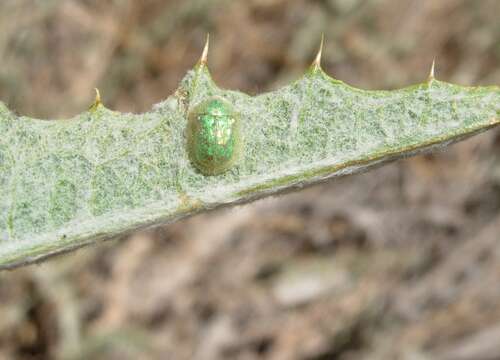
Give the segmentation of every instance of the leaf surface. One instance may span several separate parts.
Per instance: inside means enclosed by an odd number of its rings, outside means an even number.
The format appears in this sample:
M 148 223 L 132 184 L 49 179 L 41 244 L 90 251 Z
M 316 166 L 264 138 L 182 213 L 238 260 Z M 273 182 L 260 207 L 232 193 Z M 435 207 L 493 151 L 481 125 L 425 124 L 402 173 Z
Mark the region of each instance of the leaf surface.
M 359 172 L 379 164 L 452 143 L 500 124 L 500 87 L 462 87 L 435 80 L 403 89 L 390 91 L 367 91 L 354 88 L 329 77 L 318 67 L 313 67 L 299 80 L 278 90 L 253 97 L 239 92 L 220 89 L 213 82 L 206 66 L 201 64 L 185 76 L 177 92 L 145 114 L 125 114 L 112 111 L 99 104 L 70 120 L 47 121 L 16 116 L 0 103 L 0 269 L 36 262 L 49 256 L 150 226 L 171 222 L 194 213 L 221 206 L 247 202 L 254 199 L 322 181 L 334 177 Z M 240 115 L 243 150 L 237 164 L 221 176 L 204 176 L 193 167 L 188 158 L 185 134 L 189 110 L 211 96 L 219 96 L 229 101 Z

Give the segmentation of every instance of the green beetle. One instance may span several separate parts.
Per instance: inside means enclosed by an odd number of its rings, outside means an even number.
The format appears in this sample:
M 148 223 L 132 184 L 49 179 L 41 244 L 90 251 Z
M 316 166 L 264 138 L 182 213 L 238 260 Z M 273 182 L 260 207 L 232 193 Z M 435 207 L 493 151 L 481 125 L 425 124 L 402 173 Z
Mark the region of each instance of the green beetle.
M 188 113 L 187 138 L 188 154 L 192 163 L 199 171 L 205 175 L 218 175 L 230 169 L 237 162 L 242 150 L 242 141 L 240 131 L 240 119 L 238 114 L 230 103 L 222 98 L 218 97 L 212 97 L 196 106 Z

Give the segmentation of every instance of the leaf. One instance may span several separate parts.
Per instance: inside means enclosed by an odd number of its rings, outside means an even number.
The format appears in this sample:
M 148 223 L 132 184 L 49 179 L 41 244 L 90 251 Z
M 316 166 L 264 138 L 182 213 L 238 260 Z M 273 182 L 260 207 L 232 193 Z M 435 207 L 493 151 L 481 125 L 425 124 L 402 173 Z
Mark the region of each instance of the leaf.
M 433 80 L 404 89 L 391 91 L 367 91 L 354 88 L 327 76 L 316 62 L 301 79 L 276 91 L 253 97 L 239 92 L 220 89 L 213 83 L 205 63 L 201 63 L 182 80 L 176 93 L 145 114 L 123 114 L 108 110 L 99 101 L 88 111 L 70 120 L 48 121 L 16 116 L 0 103 L 0 239 L 0 268 L 9 268 L 38 261 L 52 255 L 150 226 L 168 223 L 192 214 L 225 205 L 237 204 L 344 175 L 356 173 L 386 162 L 452 143 L 500 124 L 500 87 L 463 87 Z M 219 96 L 229 101 L 240 115 L 243 150 L 238 163 L 223 175 L 205 177 L 191 165 L 187 155 L 185 132 L 188 110 L 212 96 Z

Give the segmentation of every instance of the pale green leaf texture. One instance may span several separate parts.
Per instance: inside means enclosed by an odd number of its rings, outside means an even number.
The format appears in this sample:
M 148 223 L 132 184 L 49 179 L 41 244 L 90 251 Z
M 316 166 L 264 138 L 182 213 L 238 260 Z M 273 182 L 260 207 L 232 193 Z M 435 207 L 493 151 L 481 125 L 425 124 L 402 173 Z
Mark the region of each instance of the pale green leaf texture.
M 190 214 L 225 204 L 240 203 L 295 187 L 299 187 L 332 177 L 354 173 L 374 165 L 438 146 L 442 146 L 495 126 L 500 122 L 500 89 L 496 87 L 463 87 L 435 81 L 396 91 L 366 91 L 353 88 L 329 77 L 318 69 L 312 69 L 300 80 L 276 91 L 254 97 L 238 92 L 219 89 L 212 81 L 205 65 L 199 65 L 185 77 L 176 93 L 144 114 L 125 114 L 114 112 L 99 106 L 70 120 L 48 121 L 16 116 L 0 103 L 0 269 L 36 261 L 51 255 L 126 233 L 139 228 L 170 222 Z M 189 109 L 214 94 L 230 101 L 241 116 L 244 149 L 238 164 L 222 176 L 204 176 L 192 166 L 187 156 L 185 131 Z

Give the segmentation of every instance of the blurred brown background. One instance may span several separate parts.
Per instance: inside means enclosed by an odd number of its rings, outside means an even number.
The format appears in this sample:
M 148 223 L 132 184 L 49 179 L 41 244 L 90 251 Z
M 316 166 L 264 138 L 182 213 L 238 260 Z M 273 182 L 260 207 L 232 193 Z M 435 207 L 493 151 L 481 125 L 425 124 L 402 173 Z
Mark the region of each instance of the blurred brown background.
M 72 254 L 38 265 L 0 274 L 0 359 L 279 359 L 322 360 L 327 359 L 500 360 L 500 131 L 490 131 L 439 153 L 401 161 L 365 174 L 229 210 L 217 211 Z M 437 58 L 437 78 L 466 85 L 500 84 L 500 2 L 496 0 L 232 0 L 99 0 L 4 0 L 0 2 L 0 98 L 16 112 L 42 118 L 69 117 L 86 109 L 92 101 L 94 87 L 100 87 L 106 106 L 122 111 L 143 112 L 170 94 L 199 57 L 207 31 L 213 36 L 209 62 L 214 77 L 221 86 L 254 93 L 270 90 L 299 77 L 316 53 L 321 33 L 325 33 L 324 68 L 333 76 L 359 87 L 391 89 L 425 80 L 433 57 Z

